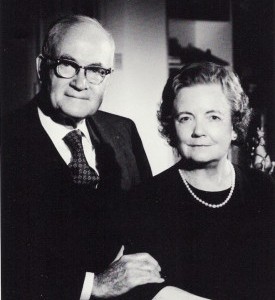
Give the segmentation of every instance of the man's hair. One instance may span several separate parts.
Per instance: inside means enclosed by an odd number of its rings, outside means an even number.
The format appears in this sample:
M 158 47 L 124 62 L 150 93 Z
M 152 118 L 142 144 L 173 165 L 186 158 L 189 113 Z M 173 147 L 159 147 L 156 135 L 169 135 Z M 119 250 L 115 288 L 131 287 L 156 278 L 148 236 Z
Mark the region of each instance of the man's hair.
M 220 65 L 208 62 L 196 63 L 186 65 L 178 71 L 176 75 L 170 76 L 164 88 L 162 95 L 162 100 L 158 114 L 158 119 L 160 123 L 160 127 L 159 131 L 172 147 L 176 147 L 178 141 L 175 129 L 174 120 L 174 101 L 177 95 L 182 88 L 205 84 L 219 84 L 231 107 L 231 115 L 233 128 L 237 134 L 237 140 L 234 142 L 238 144 L 244 142 L 251 117 L 251 112 L 247 95 L 244 92 L 241 86 L 238 76 L 233 72 Z
M 82 23 L 90 24 L 94 26 L 103 32 L 109 40 L 109 41 L 115 51 L 115 45 L 114 40 L 111 34 L 105 29 L 103 27 L 97 20 L 83 15 L 71 15 L 62 18 L 56 21 L 50 28 L 44 40 L 42 48 L 42 55 L 45 57 L 55 57 L 56 53 L 56 48 L 58 44 L 65 34 L 69 30 L 73 27 L 78 25 Z

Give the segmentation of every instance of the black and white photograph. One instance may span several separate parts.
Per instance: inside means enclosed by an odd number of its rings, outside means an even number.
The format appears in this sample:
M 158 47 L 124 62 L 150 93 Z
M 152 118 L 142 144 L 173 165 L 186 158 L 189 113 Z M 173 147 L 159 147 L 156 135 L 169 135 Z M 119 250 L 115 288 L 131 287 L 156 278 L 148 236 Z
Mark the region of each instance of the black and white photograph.
M 1 88 L 1 300 L 90 300 L 94 299 L 143 300 L 275 300 L 275 39 L 275 6 L 273 0 L 12 0 L 2 0 L 0 4 L 1 18 L 0 34 L 1 42 L 0 78 Z

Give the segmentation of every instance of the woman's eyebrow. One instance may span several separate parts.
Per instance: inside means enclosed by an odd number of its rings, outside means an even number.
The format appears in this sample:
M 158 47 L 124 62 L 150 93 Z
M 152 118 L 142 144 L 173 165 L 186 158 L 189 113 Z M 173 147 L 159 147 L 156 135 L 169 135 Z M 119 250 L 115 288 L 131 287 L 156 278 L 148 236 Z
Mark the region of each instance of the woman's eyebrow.
M 224 115 L 224 112 L 223 112 L 219 110 L 210 110 L 205 113 L 207 114 L 215 113 L 219 114 Z
M 187 111 L 180 111 L 182 112 L 177 112 L 179 113 L 175 114 L 176 119 L 177 118 L 183 114 L 185 114 L 193 116 L 193 114 L 191 112 Z

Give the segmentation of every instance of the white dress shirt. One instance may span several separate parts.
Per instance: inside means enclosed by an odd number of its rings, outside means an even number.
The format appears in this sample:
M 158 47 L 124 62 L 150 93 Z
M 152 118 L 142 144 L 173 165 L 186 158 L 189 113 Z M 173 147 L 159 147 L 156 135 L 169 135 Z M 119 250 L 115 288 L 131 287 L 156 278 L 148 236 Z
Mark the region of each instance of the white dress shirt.
M 72 155 L 70 150 L 66 144 L 63 139 L 69 132 L 76 129 L 81 130 L 84 136 L 82 136 L 82 142 L 85 156 L 90 167 L 91 167 L 98 173 L 96 166 L 95 150 L 92 144 L 85 120 L 80 121 L 77 125 L 77 128 L 70 126 L 63 125 L 55 122 L 48 116 L 43 113 L 39 107 L 38 109 L 38 113 L 41 123 L 60 155 L 66 163 L 68 165 L 72 159 Z M 80 300 L 89 300 L 91 296 L 93 285 L 94 277 L 94 273 L 86 272 L 82 290 L 80 297 Z
M 96 163 L 95 150 L 92 144 L 85 120 L 81 120 L 77 125 L 77 128 L 73 128 L 72 126 L 63 125 L 55 122 L 48 116 L 46 116 L 38 107 L 38 112 L 41 124 L 45 130 L 52 141 L 57 150 L 67 165 L 71 162 L 72 156 L 71 152 L 69 148 L 66 144 L 63 139 L 70 131 L 78 129 L 82 131 L 83 134 L 82 139 L 83 148 L 85 156 L 90 167 L 91 167 L 98 172 L 96 167 Z

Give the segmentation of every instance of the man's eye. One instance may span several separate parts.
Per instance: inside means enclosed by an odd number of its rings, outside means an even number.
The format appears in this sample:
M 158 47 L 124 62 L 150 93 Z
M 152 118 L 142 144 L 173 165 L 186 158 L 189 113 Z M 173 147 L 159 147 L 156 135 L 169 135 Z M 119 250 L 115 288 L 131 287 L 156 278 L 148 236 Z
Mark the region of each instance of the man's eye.
M 76 68 L 75 64 L 73 62 L 64 60 L 62 61 L 60 61 L 60 65 L 64 67 L 69 67 Z
M 98 72 L 98 68 L 92 67 L 90 67 L 86 69 L 88 71 L 86 72 L 93 73 L 97 73 Z
M 106 73 L 105 69 L 97 67 L 89 67 L 88 70 L 88 72 L 95 73 L 100 74 L 98 75 L 105 76 L 106 74 Z
M 98 69 L 98 71 L 101 76 L 105 76 L 106 75 L 106 71 L 103 69 Z
M 105 70 L 101 68 L 95 67 L 91 67 L 93 68 L 89 68 L 89 72 L 91 69 L 92 72 L 100 74 L 101 76 L 105 76 L 106 74 Z

